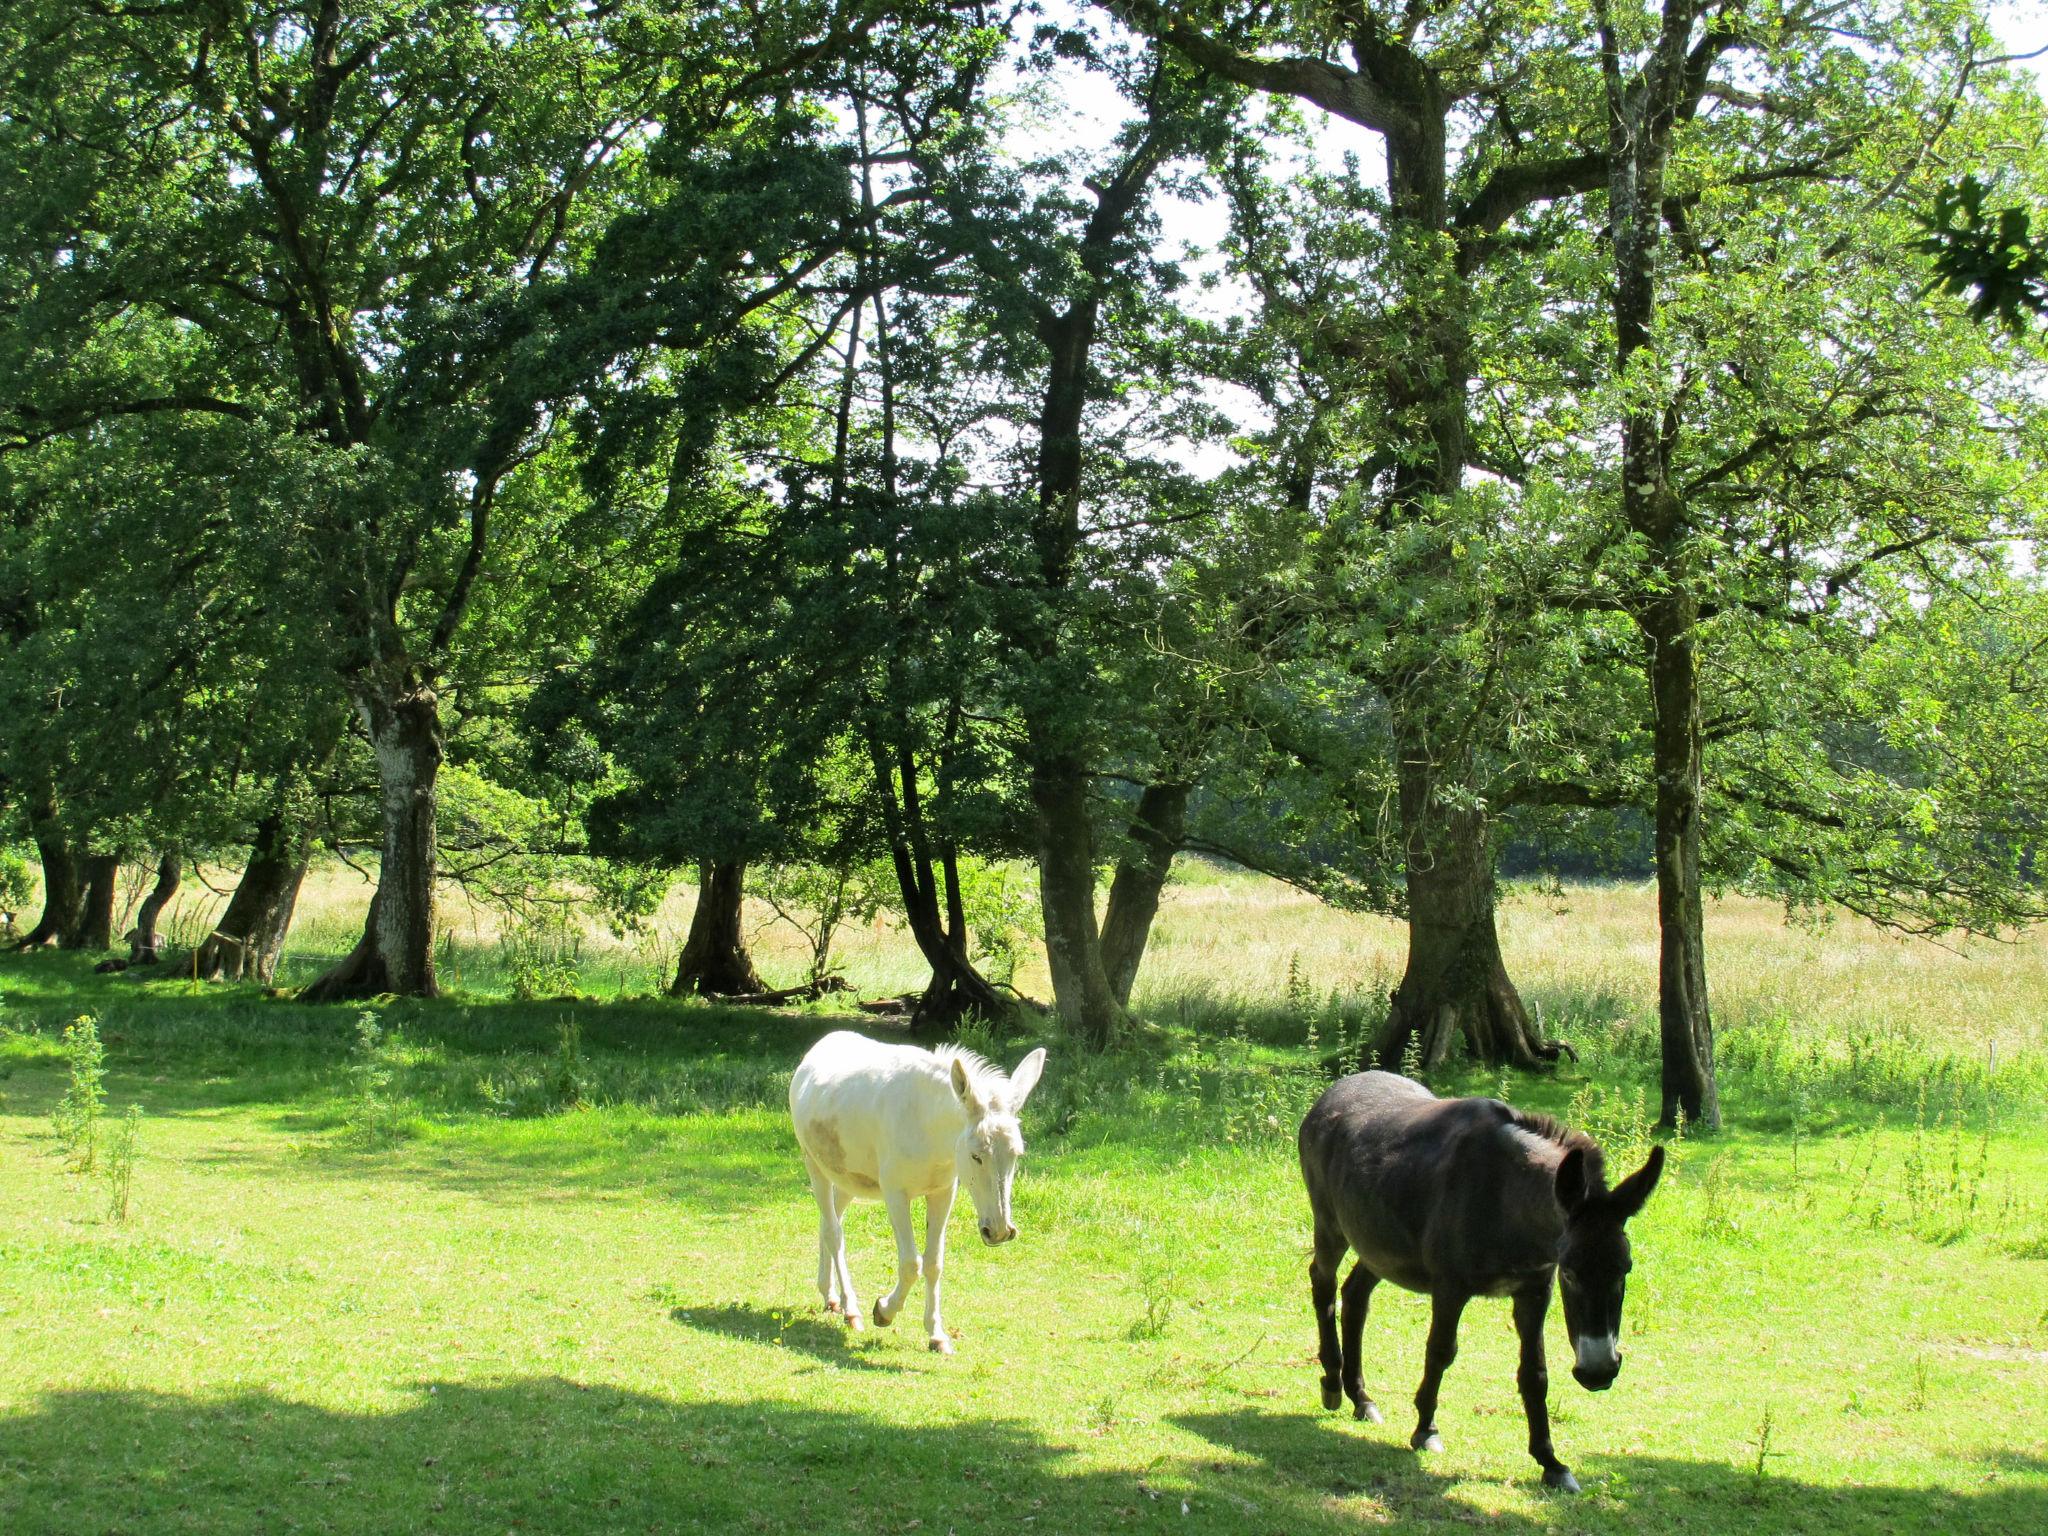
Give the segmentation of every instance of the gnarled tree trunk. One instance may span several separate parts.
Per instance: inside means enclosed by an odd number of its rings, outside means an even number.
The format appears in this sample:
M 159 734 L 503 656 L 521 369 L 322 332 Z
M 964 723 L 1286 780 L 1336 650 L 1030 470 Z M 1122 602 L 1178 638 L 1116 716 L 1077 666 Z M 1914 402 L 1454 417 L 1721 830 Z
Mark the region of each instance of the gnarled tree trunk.
M 433 953 L 437 840 L 435 783 L 443 756 L 437 697 L 432 689 L 419 684 L 389 694 L 365 691 L 357 703 L 368 730 L 378 768 L 383 831 L 379 879 L 361 939 L 350 955 L 301 993 L 305 1001 L 344 1000 L 386 994 L 421 997 L 438 996 Z
M 273 979 L 310 858 L 312 837 L 305 827 L 281 804 L 257 825 L 248 860 L 231 899 L 215 928 L 194 952 L 189 972 L 195 979 L 258 980 L 268 985 Z
M 89 854 L 81 862 L 85 878 L 85 887 L 77 926 L 71 934 L 60 938 L 61 947 L 98 951 L 109 950 L 113 944 L 113 915 L 116 902 L 121 859 L 118 854 Z
M 676 958 L 676 977 L 668 989 L 669 997 L 718 997 L 762 990 L 762 979 L 757 975 L 738 921 L 748 881 L 748 867 L 734 859 L 698 865 L 696 872 L 696 911 L 690 912 L 690 933 L 682 942 L 682 954 Z
M 1037 825 L 1042 910 L 1047 956 L 1057 1006 L 1064 1023 L 1083 1042 L 1098 1049 L 1109 1045 L 1126 1017 L 1108 977 L 1096 914 L 1093 844 L 1086 775 L 1078 764 L 1056 760 L 1033 771 L 1032 793 Z
M 1190 786 L 1183 783 L 1152 783 L 1142 790 L 1129 831 L 1131 848 L 1116 868 L 1100 932 L 1104 969 L 1117 1005 L 1127 1008 L 1172 862 L 1183 843 Z
M 673 996 L 750 994 L 765 990 L 746 950 L 741 928 L 745 864 L 737 861 L 714 861 L 700 864 L 698 900 L 669 993 Z
M 154 965 L 160 960 L 160 942 L 157 926 L 161 913 L 178 889 L 182 879 L 182 858 L 175 849 L 161 853 L 158 861 L 156 882 L 138 906 L 135 923 L 126 937 L 130 946 L 129 965 Z
M 79 854 L 58 820 L 53 803 L 34 819 L 33 833 L 40 857 L 44 883 L 43 906 L 38 920 L 19 940 L 19 948 L 31 949 L 53 944 L 65 944 L 78 932 L 82 918 L 85 882 Z
M 1495 915 L 1497 893 L 1485 821 L 1479 811 L 1430 805 L 1436 775 L 1406 752 L 1401 773 L 1401 810 L 1408 833 L 1406 864 L 1409 946 L 1405 971 L 1392 999 L 1388 1020 L 1370 1050 L 1380 1066 L 1396 1071 L 1413 1048 L 1425 1069 L 1440 1064 L 1460 1037 L 1474 1059 L 1490 1064 L 1534 1067 L 1557 1056 L 1560 1048 L 1539 1039 L 1502 958 Z

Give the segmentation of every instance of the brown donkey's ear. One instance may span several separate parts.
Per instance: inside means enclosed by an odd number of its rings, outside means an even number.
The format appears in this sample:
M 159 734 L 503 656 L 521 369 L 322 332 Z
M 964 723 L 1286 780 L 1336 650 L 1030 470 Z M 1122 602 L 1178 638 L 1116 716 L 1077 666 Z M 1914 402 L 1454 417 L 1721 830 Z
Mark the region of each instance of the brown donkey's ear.
M 1626 1221 L 1639 1212 L 1658 1183 L 1665 1161 L 1665 1149 L 1659 1145 L 1653 1147 L 1644 1166 L 1626 1179 L 1611 1192 L 1607 1202 L 1619 1220 Z
M 1566 1153 L 1558 1168 L 1555 1178 L 1555 1193 L 1560 1206 L 1570 1216 L 1584 1205 L 1588 1195 L 1586 1160 L 1584 1149 L 1575 1147 Z

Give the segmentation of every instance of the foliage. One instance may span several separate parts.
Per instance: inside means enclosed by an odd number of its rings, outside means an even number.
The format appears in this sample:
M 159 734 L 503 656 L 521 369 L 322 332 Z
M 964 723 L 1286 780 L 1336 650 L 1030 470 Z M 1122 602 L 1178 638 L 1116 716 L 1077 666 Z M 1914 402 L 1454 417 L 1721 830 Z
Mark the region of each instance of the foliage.
M 1925 234 L 1917 249 L 1930 258 L 1938 283 L 1951 294 L 1968 295 L 1971 317 L 2017 334 L 2048 311 L 2048 237 L 2034 233 L 2032 215 L 2025 207 L 2008 206 L 1995 211 L 1985 205 L 1990 189 L 1973 174 L 1966 174 L 1961 181 L 1938 188 L 1931 212 L 1920 217 Z

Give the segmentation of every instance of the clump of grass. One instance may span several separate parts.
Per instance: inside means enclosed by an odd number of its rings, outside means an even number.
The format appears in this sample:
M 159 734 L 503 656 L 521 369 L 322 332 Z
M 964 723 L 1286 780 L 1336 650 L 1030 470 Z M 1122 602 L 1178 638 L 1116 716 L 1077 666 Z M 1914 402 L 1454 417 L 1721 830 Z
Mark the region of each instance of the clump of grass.
M 499 945 L 511 994 L 516 1000 L 527 1001 L 573 995 L 579 988 L 582 953 L 582 935 L 563 918 L 535 918 L 513 925 L 500 934 Z
M 53 1125 L 71 1172 L 92 1172 L 96 1161 L 99 1123 L 104 1105 L 104 1051 L 94 1017 L 83 1014 L 64 1030 L 63 1051 L 69 1070 L 68 1088 L 53 1110 Z
M 1639 1084 L 1623 1086 L 1589 1083 L 1583 1084 L 1570 1099 L 1564 1118 L 1567 1124 L 1585 1131 L 1601 1145 L 1611 1168 L 1617 1171 L 1632 1170 L 1646 1159 L 1654 1139 L 1654 1122 L 1648 1111 L 1646 1090 Z
M 558 1107 L 571 1108 L 585 1101 L 585 1075 L 580 1026 L 573 1017 L 566 1017 L 560 1022 L 552 1088 Z
M 1743 1226 L 1737 1215 L 1727 1173 L 1728 1163 L 1726 1157 L 1716 1157 L 1709 1162 L 1705 1173 L 1698 1183 L 1700 1210 L 1697 1227 L 1703 1236 L 1722 1242 L 1733 1241 L 1743 1236 Z
M 134 1167 L 139 1155 L 138 1139 L 142 1112 L 139 1105 L 131 1104 L 126 1114 L 116 1124 L 108 1145 L 105 1170 L 108 1198 L 107 1214 L 110 1221 L 125 1224 L 129 1217 Z

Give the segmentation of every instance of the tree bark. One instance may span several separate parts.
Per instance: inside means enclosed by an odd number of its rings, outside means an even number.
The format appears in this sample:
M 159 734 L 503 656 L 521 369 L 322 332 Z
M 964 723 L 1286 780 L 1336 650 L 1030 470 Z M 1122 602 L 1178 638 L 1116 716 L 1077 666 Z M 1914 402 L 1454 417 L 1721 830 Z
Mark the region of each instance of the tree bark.
M 756 994 L 764 990 L 745 947 L 741 924 L 744 892 L 744 863 L 736 861 L 707 861 L 699 866 L 698 900 L 670 990 L 671 996 Z
M 218 924 L 193 953 L 189 974 L 196 980 L 253 980 L 271 984 L 311 855 L 312 838 L 305 826 L 289 814 L 281 796 L 280 805 L 259 823 L 242 876 Z
M 117 854 L 90 854 L 80 860 L 85 879 L 85 888 L 77 925 L 71 934 L 59 939 L 63 948 L 99 951 L 111 950 L 113 943 L 113 917 L 122 858 Z
M 364 691 L 357 706 L 368 730 L 378 767 L 383 831 L 378 884 L 360 941 L 350 955 L 303 991 L 304 1001 L 337 1001 L 389 994 L 419 997 L 438 996 L 434 962 L 435 884 L 437 870 L 436 781 L 443 751 L 437 697 L 431 688 L 415 685 L 388 693 Z
M 1392 998 L 1389 1016 L 1363 1065 L 1398 1070 L 1413 1052 L 1424 1069 L 1440 1065 L 1460 1037 L 1473 1059 L 1488 1064 L 1534 1068 L 1557 1057 L 1561 1048 L 1540 1040 L 1504 964 L 1496 922 L 1497 893 L 1485 820 L 1476 809 L 1433 807 L 1430 802 L 1437 775 L 1405 753 L 1401 776 L 1402 824 L 1409 829 L 1406 862 L 1409 946 L 1404 974 Z
M 1036 816 L 1042 911 L 1049 968 L 1057 1007 L 1064 1024 L 1084 1043 L 1098 1050 L 1110 1044 L 1125 1022 L 1124 1010 L 1109 981 L 1096 913 L 1093 844 L 1087 776 L 1077 763 L 1056 760 L 1034 769 L 1031 792 Z
M 43 909 L 37 921 L 20 940 L 18 947 L 25 950 L 55 944 L 65 944 L 78 931 L 83 914 L 84 878 L 78 853 L 59 821 L 53 803 L 34 819 L 34 837 L 40 857 L 44 883 Z
M 1112 993 L 1119 1007 L 1127 1008 L 1172 863 L 1184 840 L 1190 786 L 1183 783 L 1151 783 L 1142 789 L 1129 831 L 1130 851 L 1118 862 L 1101 927 L 1100 940 L 1105 972 Z
M 1706 977 L 1701 862 L 1702 736 L 1692 602 L 1681 598 L 1659 605 L 1652 617 L 1653 654 L 1650 665 L 1654 712 L 1654 757 L 1656 773 L 1655 837 L 1660 942 L 1659 1003 L 1661 1058 L 1660 1125 L 1674 1129 L 1682 1115 L 1689 1124 L 1717 1130 L 1721 1122 Z
M 157 880 L 137 909 L 135 924 L 127 936 L 130 946 L 129 965 L 155 965 L 160 960 L 160 943 L 157 926 L 160 915 L 179 887 L 182 876 L 182 857 L 175 849 L 161 853 L 157 867 Z

